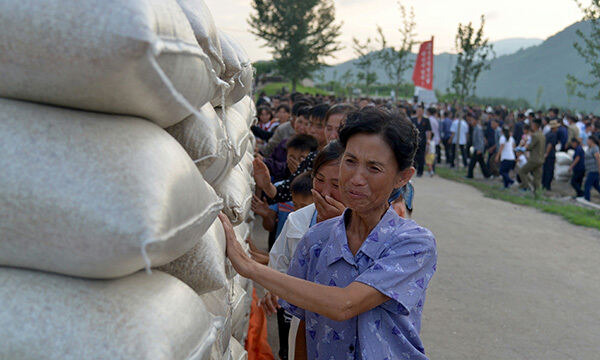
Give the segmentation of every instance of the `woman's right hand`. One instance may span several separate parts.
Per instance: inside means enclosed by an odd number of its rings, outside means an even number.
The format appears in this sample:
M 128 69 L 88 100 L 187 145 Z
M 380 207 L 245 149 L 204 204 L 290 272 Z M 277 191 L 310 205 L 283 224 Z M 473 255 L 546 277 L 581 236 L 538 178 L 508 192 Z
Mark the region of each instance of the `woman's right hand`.
M 312 192 L 314 201 L 318 216 L 318 220 L 322 221 L 333 218 L 339 216 L 345 211 L 345 205 L 329 196 L 323 197 L 320 193 L 313 189 Z
M 259 304 L 258 305 L 262 307 L 266 314 L 267 315 L 271 315 L 276 313 L 278 308 L 280 308 L 280 305 L 278 303 L 278 297 L 274 295 L 269 292 L 267 292 L 263 298 L 259 300 Z
M 252 201 L 251 204 L 251 210 L 262 217 L 263 217 L 267 216 L 270 209 L 269 206 L 266 201 L 261 200 L 257 195 L 253 195 Z
M 250 278 L 252 271 L 252 266 L 254 265 L 254 261 L 248 256 L 237 239 L 234 231 L 233 226 L 227 216 L 221 212 L 218 216 L 222 224 L 226 238 L 226 254 L 238 274 L 246 278 Z
M 262 190 L 266 190 L 270 187 L 271 181 L 270 173 L 268 168 L 265 164 L 260 157 L 256 157 L 253 161 L 254 179 L 257 187 L 261 188 Z

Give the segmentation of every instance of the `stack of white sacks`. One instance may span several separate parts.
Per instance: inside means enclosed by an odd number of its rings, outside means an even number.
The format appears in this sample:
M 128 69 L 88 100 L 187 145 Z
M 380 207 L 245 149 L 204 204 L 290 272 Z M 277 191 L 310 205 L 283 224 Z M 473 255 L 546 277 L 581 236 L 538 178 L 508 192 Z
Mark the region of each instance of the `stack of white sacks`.
M 226 265 L 224 231 L 216 215 L 223 210 L 235 225 L 239 241 L 244 241 L 249 232 L 253 138 L 249 130 L 255 111 L 250 95 L 253 72 L 247 55 L 235 41 L 216 29 L 211 15 L 202 0 L 8 0 L 0 3 L 0 188 L 0 359 L 245 359 L 244 342 L 248 321 L 251 286 Z
M 569 169 L 573 161 L 574 150 L 570 150 L 567 152 L 557 152 L 556 155 L 555 169 L 554 176 L 555 180 L 564 182 L 568 182 L 571 177 L 571 173 L 569 173 Z

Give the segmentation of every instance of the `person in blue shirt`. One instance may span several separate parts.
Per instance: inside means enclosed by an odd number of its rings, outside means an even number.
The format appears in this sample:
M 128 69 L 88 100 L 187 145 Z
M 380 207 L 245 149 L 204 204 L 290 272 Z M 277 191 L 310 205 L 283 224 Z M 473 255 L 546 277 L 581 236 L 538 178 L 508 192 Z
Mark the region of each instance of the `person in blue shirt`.
M 585 153 L 578 138 L 572 138 L 570 146 L 575 150 L 573 161 L 569 168 L 569 171 L 572 175 L 570 183 L 573 188 L 576 192 L 576 197 L 584 197 L 584 192 L 582 188 L 585 174 Z
M 227 256 L 238 273 L 260 284 L 279 298 L 282 306 L 301 320 L 296 343 L 295 359 L 427 359 L 422 341 L 419 336 L 426 289 L 436 269 L 437 254 L 434 234 L 412 221 L 401 218 L 389 204 L 388 199 L 393 190 L 404 187 L 416 172 L 413 163 L 418 144 L 418 133 L 415 126 L 404 116 L 373 107 L 367 107 L 348 116 L 345 126 L 340 131 L 340 141 L 345 150 L 340 164 L 339 191 L 347 208 L 342 215 L 316 224 L 304 235 L 295 252 L 287 275 L 257 263 L 250 259 L 236 239 L 233 227 L 225 215 L 219 214 L 226 234 Z

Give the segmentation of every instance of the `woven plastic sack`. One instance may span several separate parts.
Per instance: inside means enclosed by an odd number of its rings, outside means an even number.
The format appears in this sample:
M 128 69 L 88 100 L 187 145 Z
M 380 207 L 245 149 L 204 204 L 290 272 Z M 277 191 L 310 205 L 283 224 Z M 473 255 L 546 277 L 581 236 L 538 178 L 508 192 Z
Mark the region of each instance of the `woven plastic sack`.
M 217 337 L 212 349 L 211 348 L 212 359 L 222 359 L 226 358 L 232 333 L 232 316 L 233 310 L 232 306 L 233 298 L 232 299 L 233 292 L 232 288 L 233 284 L 233 280 L 231 280 L 226 287 L 215 291 L 203 294 L 200 297 L 207 310 L 214 316 L 225 319 L 223 324 L 217 333 Z
M 572 156 L 565 152 L 557 152 L 556 155 L 556 165 L 570 166 L 573 161 L 573 160 Z
M 226 136 L 223 122 L 209 103 L 207 104 L 198 111 L 199 115 L 192 115 L 177 124 L 166 129 L 183 147 L 194 161 L 201 172 L 205 180 L 211 184 L 219 183 L 233 166 L 234 154 L 234 150 Z
M 227 83 L 229 86 L 225 93 L 224 99 L 217 97 L 213 99 L 212 104 L 215 106 L 223 105 L 223 101 L 228 106 L 236 103 L 241 100 L 244 96 L 251 94 L 254 71 L 250 59 L 239 43 L 222 31 L 219 31 L 219 37 L 222 49 L 223 59 L 225 65 L 225 69 L 221 74 L 220 78 Z
M 158 269 L 178 278 L 189 286 L 199 294 L 203 294 L 212 291 L 220 289 L 228 285 L 228 281 L 226 273 L 226 264 L 227 262 L 225 253 L 226 249 L 225 235 L 221 221 L 217 219 L 194 247 L 181 257 L 174 261 L 160 267 Z
M 248 217 L 251 211 L 251 204 L 253 192 L 254 181 L 252 177 L 241 164 L 237 164 L 220 183 L 213 185 L 215 191 L 224 200 L 224 206 L 223 211 L 229 218 L 233 225 L 238 225 L 244 222 Z
M 0 222 L 0 265 L 30 268 L 83 277 L 110 278 L 130 274 L 146 267 L 163 265 L 181 256 L 193 247 L 214 221 L 223 204 L 207 183 L 180 145 L 161 128 L 143 119 L 77 111 L 12 100 L 0 99 Z
M 188 116 L 196 109 L 208 102 L 226 85 L 212 69 L 211 60 L 198 43 L 188 20 L 176 0 L 22 0 L 0 2 L 0 96 L 100 112 L 138 116 L 150 120 L 163 127 L 171 126 Z
M 186 359 L 191 360 L 210 359 L 210 352 L 222 320 L 211 315 L 196 294 L 182 282 L 166 274 L 156 271 L 149 275 L 143 272 L 115 280 L 87 280 L 34 271 L 0 267 L 0 359 L 28 359 L 71 360 L 89 359 L 158 360 Z
M 212 68 L 217 76 L 221 74 L 224 69 L 225 65 L 223 61 L 222 51 L 219 36 L 211 12 L 203 0 L 176 0 L 181 7 L 190 23 L 197 41 L 207 55 L 210 57 Z
M 234 338 L 232 338 L 230 342 L 229 353 L 229 359 L 232 360 L 244 360 L 248 359 L 248 355 L 247 352 L 241 344 Z
M 254 103 L 249 96 L 244 96 L 241 100 L 232 105 L 231 104 L 231 108 L 238 112 L 241 116 L 245 119 L 248 126 L 249 127 L 253 125 L 256 119 L 256 108 Z
M 232 315 L 231 314 L 232 322 L 232 336 L 242 343 L 245 343 L 245 339 L 247 334 L 249 323 L 251 304 L 251 293 L 247 293 L 242 287 L 240 283 L 240 277 L 239 275 L 234 278 L 233 294 Z
M 252 134 L 246 120 L 239 112 L 229 106 L 225 111 L 221 108 L 214 109 L 223 121 L 228 139 L 233 147 L 233 165 L 237 165 L 247 151 L 251 150 L 251 138 Z

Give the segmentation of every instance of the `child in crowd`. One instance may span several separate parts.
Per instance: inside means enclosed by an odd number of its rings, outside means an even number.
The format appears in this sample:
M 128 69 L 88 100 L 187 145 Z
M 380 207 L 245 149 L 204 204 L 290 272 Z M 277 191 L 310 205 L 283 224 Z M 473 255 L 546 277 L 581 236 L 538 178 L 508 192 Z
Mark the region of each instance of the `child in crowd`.
M 516 170 L 517 174 L 516 179 L 518 183 L 521 183 L 521 180 L 518 174 L 518 170 L 527 164 L 527 158 L 525 154 L 526 150 L 524 147 L 518 147 L 515 149 L 516 161 Z
M 427 147 L 427 151 L 425 160 L 428 170 L 429 175 L 432 177 L 434 176 L 434 165 L 436 154 L 436 146 L 433 137 L 429 140 L 428 139 Z

